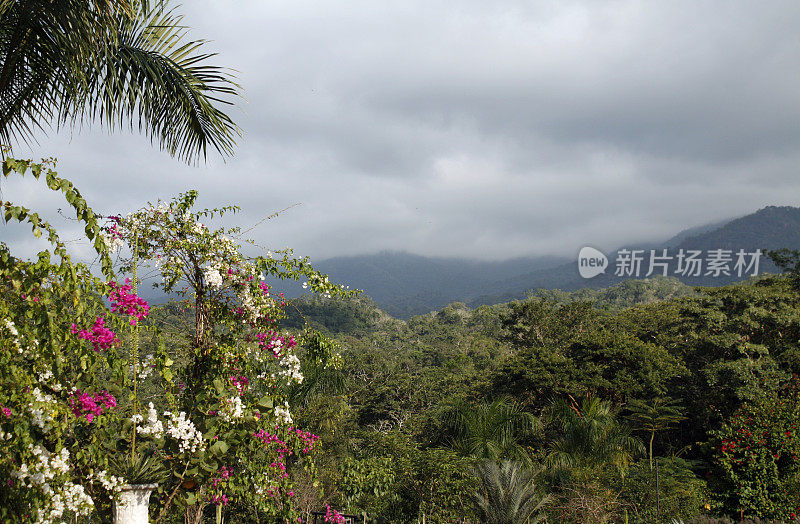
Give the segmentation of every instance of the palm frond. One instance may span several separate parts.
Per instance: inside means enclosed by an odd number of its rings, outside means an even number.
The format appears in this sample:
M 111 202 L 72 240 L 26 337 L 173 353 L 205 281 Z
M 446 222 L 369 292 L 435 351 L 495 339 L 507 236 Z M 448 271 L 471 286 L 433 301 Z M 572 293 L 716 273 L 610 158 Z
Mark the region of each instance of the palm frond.
M 490 403 L 482 403 L 474 407 L 466 403 L 455 407 L 448 418 L 454 433 L 453 447 L 462 454 L 478 458 L 497 460 L 511 458 L 529 463 L 530 456 L 526 449 L 519 444 L 521 440 L 532 435 L 541 429 L 541 423 L 537 417 L 521 410 L 516 403 L 503 399 L 498 399 Z
M 227 156 L 232 153 L 235 140 L 242 132 L 221 108 L 240 95 L 240 88 L 226 71 L 207 62 L 215 55 L 204 51 L 202 40 L 186 41 L 187 28 L 181 25 L 181 18 L 165 7 L 166 1 L 128 0 L 95 0 L 88 2 L 77 0 L 2 0 L 0 8 L 0 140 L 10 142 L 14 139 L 30 140 L 35 130 L 52 123 L 73 125 L 86 119 L 96 118 L 113 128 L 127 124 L 146 134 L 171 154 L 188 161 L 206 157 L 208 146 Z
M 608 467 L 615 468 L 620 475 L 624 475 L 633 459 L 645 450 L 642 442 L 631 435 L 630 428 L 618 421 L 610 403 L 594 398 L 583 399 L 579 410 L 560 400 L 554 401 L 549 410 L 548 417 L 549 423 L 556 429 L 557 437 L 550 443 L 545 463 L 555 477 L 563 477 L 578 470 L 589 473 L 599 468 Z
M 57 115 L 66 93 L 75 92 L 77 85 L 86 83 L 85 65 L 102 54 L 102 49 L 111 41 L 103 28 L 113 26 L 118 16 L 132 11 L 130 1 L 93 0 L 89 2 L 78 0 L 3 0 L 0 4 L 0 112 L 0 139 L 10 142 L 14 137 L 25 141 L 31 139 L 34 129 L 41 128 Z
M 525 468 L 520 464 L 512 461 L 504 461 L 500 464 L 490 461 L 486 461 L 476 466 L 476 473 L 480 482 L 480 489 L 472 496 L 476 511 L 481 521 L 488 524 L 537 523 L 543 518 L 542 510 L 550 501 L 550 496 L 541 494 L 536 483 L 536 477 L 539 472 Z
M 232 104 L 230 99 L 239 95 L 239 86 L 231 80 L 222 68 L 206 63 L 214 54 L 202 52 L 204 40 L 184 41 L 188 29 L 181 24 L 181 18 L 157 5 L 153 11 L 140 11 L 140 17 L 120 17 L 117 43 L 103 60 L 102 67 L 92 72 L 86 107 L 89 114 L 112 126 L 123 126 L 126 121 L 148 135 L 172 155 L 191 162 L 199 152 L 205 157 L 209 145 L 224 155 L 232 154 L 235 137 L 240 135 L 240 130 L 228 115 L 216 106 Z M 78 115 L 78 111 L 69 111 L 73 115 Z

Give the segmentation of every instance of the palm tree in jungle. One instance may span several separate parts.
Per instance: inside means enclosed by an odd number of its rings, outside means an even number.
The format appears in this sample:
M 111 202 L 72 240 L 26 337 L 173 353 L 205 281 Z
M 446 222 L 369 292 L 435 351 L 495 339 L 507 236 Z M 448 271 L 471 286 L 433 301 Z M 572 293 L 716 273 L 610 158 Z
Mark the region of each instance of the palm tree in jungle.
M 473 501 L 476 512 L 481 522 L 488 524 L 535 524 L 544 520 L 545 516 L 544 510 L 551 500 L 551 496 L 541 493 L 536 480 L 538 472 L 527 468 L 518 462 L 505 460 L 499 463 L 489 460 L 480 463 L 476 468 L 476 473 L 479 483 L 479 488 L 473 495 Z
M 474 406 L 467 404 L 460 405 L 450 414 L 451 424 L 454 433 L 453 448 L 466 456 L 494 461 L 505 459 L 518 461 L 526 465 L 531 465 L 531 452 L 521 442 L 535 435 L 541 429 L 541 422 L 532 414 L 524 411 L 515 402 L 504 399 L 497 399 L 489 403 L 484 402 Z
M 596 398 L 584 398 L 580 405 L 570 404 L 558 398 L 550 407 L 549 418 L 555 434 L 549 445 L 545 463 L 550 471 L 555 474 L 585 475 L 590 478 L 601 469 L 610 468 L 623 476 L 637 454 L 644 453 L 644 447 L 640 440 L 632 436 L 629 426 L 619 422 L 610 403 Z

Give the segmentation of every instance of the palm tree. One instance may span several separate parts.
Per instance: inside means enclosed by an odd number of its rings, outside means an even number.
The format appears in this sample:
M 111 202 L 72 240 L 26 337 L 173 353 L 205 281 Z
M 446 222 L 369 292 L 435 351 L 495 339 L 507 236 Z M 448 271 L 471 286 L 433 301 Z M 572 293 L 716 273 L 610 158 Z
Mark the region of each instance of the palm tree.
M 522 411 L 515 402 L 499 399 L 489 403 L 482 403 L 475 407 L 465 404 L 458 406 L 451 415 L 452 424 L 454 431 L 453 447 L 464 455 L 491 460 L 512 459 L 530 464 L 530 455 L 519 441 L 539 430 L 541 426 L 539 419 L 530 413 Z
M 642 401 L 637 400 L 633 400 L 629 403 L 628 408 L 631 412 L 628 418 L 640 429 L 650 433 L 649 448 L 649 461 L 650 469 L 653 470 L 653 445 L 655 433 L 659 431 L 669 429 L 675 424 L 685 419 L 682 408 L 672 399 L 668 398 L 656 398 L 649 405 Z
M 34 131 L 51 123 L 72 125 L 88 119 L 97 119 L 111 127 L 129 125 L 143 131 L 171 154 L 191 162 L 201 153 L 205 157 L 208 144 L 225 155 L 232 153 L 235 137 L 241 133 L 234 122 L 217 107 L 239 94 L 239 88 L 221 68 L 206 63 L 212 55 L 201 50 L 204 41 L 185 41 L 186 28 L 181 25 L 181 18 L 168 9 L 164 0 L 0 0 L 0 140 L 10 142 L 14 139 L 31 140 Z
M 536 482 L 536 472 L 523 468 L 518 462 L 504 461 L 499 465 L 492 461 L 486 461 L 477 466 L 476 471 L 480 484 L 480 488 L 473 496 L 476 512 L 481 522 L 488 524 L 534 524 L 543 520 L 544 516 L 542 512 L 544 508 L 550 501 L 550 495 L 542 495 L 538 492 Z
M 610 403 L 596 398 L 584 398 L 580 406 L 568 404 L 559 398 L 551 406 L 549 412 L 549 421 L 556 431 L 556 435 L 549 445 L 545 463 L 554 474 L 558 475 L 580 473 L 591 475 L 603 467 L 612 467 L 623 477 L 636 454 L 643 452 L 644 448 L 639 439 L 631 436 L 629 427 L 618 422 Z

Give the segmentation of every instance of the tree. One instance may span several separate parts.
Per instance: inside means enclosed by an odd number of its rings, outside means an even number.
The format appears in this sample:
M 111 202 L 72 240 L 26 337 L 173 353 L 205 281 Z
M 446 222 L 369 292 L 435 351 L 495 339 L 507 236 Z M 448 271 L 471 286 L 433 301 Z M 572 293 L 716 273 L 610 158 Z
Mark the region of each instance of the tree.
M 0 405 L 0 522 L 17 521 L 21 518 L 61 520 L 64 514 L 86 514 L 109 499 L 93 473 L 105 472 L 105 456 L 99 452 L 94 431 L 100 421 L 106 420 L 122 396 L 100 377 L 116 376 L 127 368 L 116 349 L 116 331 L 127 322 L 110 312 L 100 297 L 109 293 L 110 286 L 94 276 L 86 265 L 73 263 L 55 229 L 32 210 L 1 201 L 4 222 L 14 221 L 30 225 L 35 237 L 46 236 L 53 251 L 41 251 L 34 263 L 17 259 L 5 244 L 0 243 Z M 101 238 L 101 231 L 94 214 L 80 194 L 68 181 L 57 176 L 48 163 L 39 164 L 7 158 L 3 160 L 2 177 L 31 174 L 46 181 L 51 190 L 62 193 L 98 250 L 106 276 L 112 278 L 110 261 Z M 47 468 L 49 458 L 58 456 L 59 467 Z M 93 325 L 78 333 L 76 325 Z M 113 335 L 101 341 L 99 335 Z
M 649 448 L 649 463 L 651 471 L 653 466 L 653 443 L 656 432 L 665 430 L 670 428 L 675 424 L 685 419 L 682 408 L 669 398 L 657 398 L 649 403 L 634 399 L 629 403 L 628 408 L 631 412 L 628 418 L 640 429 L 650 433 Z
M 223 98 L 238 95 L 238 87 L 219 67 L 207 64 L 207 59 L 214 55 L 202 50 L 203 40 L 185 41 L 186 28 L 181 25 L 181 18 L 168 9 L 166 0 L 91 0 L 0 0 L 0 140 L 11 142 L 13 138 L 30 140 L 34 130 L 53 120 L 60 125 L 96 118 L 112 128 L 129 122 L 130 128 L 138 127 L 172 155 L 190 161 L 201 153 L 205 157 L 208 144 L 225 155 L 231 153 L 239 127 L 217 106 L 230 103 Z
M 506 394 L 520 401 L 528 409 L 544 408 L 552 397 L 598 395 L 620 402 L 629 398 L 646 398 L 656 394 L 665 394 L 671 381 L 687 372 L 679 357 L 669 349 L 670 339 L 677 316 L 677 309 L 673 307 L 642 305 L 617 313 L 597 311 L 587 303 L 552 304 L 541 300 L 533 299 L 523 303 L 512 304 L 504 320 L 502 337 L 517 349 L 511 357 L 500 364 L 497 371 L 490 375 L 486 392 Z
M 540 420 L 530 413 L 522 411 L 515 402 L 499 399 L 489 403 L 483 403 L 475 407 L 464 404 L 458 407 L 453 414 L 455 435 L 454 448 L 466 455 L 478 458 L 491 460 L 512 459 L 530 464 L 530 455 L 519 441 L 530 435 L 541 427 Z
M 510 461 L 504 461 L 499 465 L 491 461 L 484 461 L 475 469 L 480 482 L 480 487 L 474 496 L 474 501 L 480 521 L 489 524 L 517 524 L 522 523 L 533 524 L 542 521 L 544 508 L 550 501 L 550 495 L 540 495 L 537 489 L 535 472 L 526 469 L 518 463 Z
M 210 230 L 199 222 L 224 210 L 192 212 L 194 191 L 171 203 L 152 206 L 124 218 L 110 217 L 111 225 L 103 228 L 76 189 L 45 165 L 5 158 L 2 175 L 33 173 L 55 191 L 62 192 L 111 271 L 105 245 L 128 241 L 134 256 L 131 265 L 152 258 L 160 260 L 165 289 L 194 299 L 196 324 L 187 326 L 184 343 L 168 348 L 162 342 L 140 361 L 137 330 L 151 308 L 132 292 L 132 284 L 99 281 L 84 264 L 73 264 L 55 230 L 31 210 L 2 201 L 3 220 L 30 224 L 36 237 L 46 234 L 54 250 L 39 252 L 37 263 L 20 261 L 0 242 L 0 348 L 0 395 L 0 521 L 17 520 L 21 514 L 45 523 L 93 513 L 107 522 L 112 498 L 124 483 L 159 482 L 158 523 L 170 519 L 178 509 L 200 521 L 205 505 L 226 506 L 231 498 L 262 520 L 296 517 L 291 484 L 294 473 L 307 474 L 318 437 L 297 427 L 288 408 L 287 387 L 303 381 L 302 364 L 294 351 L 295 341 L 291 334 L 275 331 L 274 322 L 282 316 L 283 298 L 271 294 L 259 277 L 306 278 L 311 289 L 328 295 L 347 294 L 288 251 L 273 258 L 245 258 L 232 236 L 240 230 Z M 319 344 L 309 344 L 306 353 L 320 369 L 339 357 Z
M 297 342 L 291 334 L 276 331 L 275 323 L 283 316 L 284 297 L 272 294 L 264 278 L 306 280 L 307 287 L 328 297 L 352 295 L 309 266 L 308 259 L 296 259 L 288 249 L 270 257 L 245 257 L 234 239 L 242 234 L 239 228 L 213 230 L 199 222 L 237 210 L 233 207 L 192 212 L 197 194 L 191 191 L 172 201 L 147 207 L 124 218 L 112 218 L 112 230 L 126 242 L 134 256 L 123 269 L 134 270 L 140 261 L 158 261 L 163 283 L 157 284 L 166 292 L 185 299 L 195 308 L 195 323 L 187 329 L 188 362 L 175 371 L 182 384 L 168 383 L 157 402 L 168 401 L 163 426 L 181 424 L 196 435 L 189 448 L 185 445 L 176 451 L 164 448 L 164 464 L 172 473 L 167 484 L 158 487 L 169 496 L 161 508 L 161 519 L 174 503 L 199 519 L 206 504 L 225 504 L 231 494 L 272 518 L 293 516 L 290 473 L 295 465 L 306 466 L 318 437 L 295 427 L 288 402 L 291 385 L 303 383 L 302 365 L 294 349 Z M 310 336 L 306 355 L 323 370 L 332 360 L 341 361 L 334 346 Z M 146 426 L 135 428 L 136 433 L 159 433 L 153 429 L 160 422 L 153 407 Z M 180 488 L 187 483 L 197 490 L 188 493 Z
M 674 456 L 660 458 L 658 466 L 658 490 L 655 489 L 657 480 L 656 473 L 643 461 L 637 461 L 629 471 L 621 486 L 622 492 L 621 496 L 633 522 L 648 523 L 671 523 L 683 521 L 696 522 L 702 507 L 708 502 L 709 496 L 705 480 L 698 478 L 692 470 L 692 463 Z
M 551 406 L 549 414 L 550 424 L 556 428 L 556 436 L 550 443 L 545 463 L 557 476 L 568 472 L 574 475 L 592 475 L 600 469 L 611 467 L 623 476 L 636 455 L 644 450 L 642 443 L 637 438 L 630 436 L 630 429 L 618 421 L 610 403 L 596 398 L 586 397 L 580 406 L 568 404 L 559 398 Z
M 800 435 L 797 427 L 800 416 L 800 381 L 795 376 L 777 391 L 764 392 L 761 398 L 745 403 L 712 434 L 711 444 L 714 449 L 713 461 L 720 469 L 724 489 L 720 489 L 725 507 L 730 513 L 742 509 L 746 516 L 777 519 L 793 519 L 800 510 Z
M 800 251 L 796 250 L 791 250 L 787 248 L 783 248 L 767 252 L 767 256 L 784 272 L 788 275 L 795 287 L 800 287 Z

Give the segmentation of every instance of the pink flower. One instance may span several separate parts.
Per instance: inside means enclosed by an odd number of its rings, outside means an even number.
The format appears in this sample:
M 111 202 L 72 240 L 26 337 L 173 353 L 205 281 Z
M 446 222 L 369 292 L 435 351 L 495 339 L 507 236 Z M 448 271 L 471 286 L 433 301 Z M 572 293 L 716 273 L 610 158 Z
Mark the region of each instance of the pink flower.
M 229 498 L 225 495 L 223 494 L 218 496 L 214 495 L 210 496 L 209 501 L 213 504 L 221 505 L 224 506 L 228 504 L 229 500 Z
M 119 344 L 120 342 L 115 333 L 104 326 L 104 319 L 101 317 L 97 317 L 91 332 L 87 330 L 79 330 L 77 325 L 73 323 L 70 328 L 71 334 L 77 334 L 79 338 L 87 340 L 91 342 L 94 350 L 99 351 L 108 349 L 113 346 Z
M 87 422 L 91 423 L 95 417 L 101 415 L 104 409 L 114 409 L 117 405 L 115 398 L 105 391 L 102 392 L 93 397 L 85 392 L 77 390 L 70 396 L 70 405 L 72 413 L 77 416 L 83 416 Z
M 132 317 L 130 320 L 130 325 L 136 325 L 137 321 L 148 315 L 150 310 L 148 302 L 131 292 L 133 288 L 130 283 L 130 279 L 126 279 L 125 284 L 121 285 L 114 281 L 108 282 L 112 290 L 108 297 L 112 305 L 112 312 L 118 312 L 126 314 Z
M 293 336 L 284 337 L 278 333 L 271 331 L 264 333 L 258 333 L 255 335 L 259 342 L 259 345 L 262 350 L 267 349 L 271 350 L 276 358 L 280 358 L 282 356 L 284 348 L 291 349 L 295 347 L 297 343 Z
M 324 522 L 331 522 L 337 524 L 345 524 L 345 519 L 338 511 L 331 509 L 329 505 L 326 504 L 326 514 L 324 518 Z
M 230 376 L 229 380 L 237 390 L 240 396 L 244 394 L 246 388 L 249 384 L 249 379 L 244 376 Z

